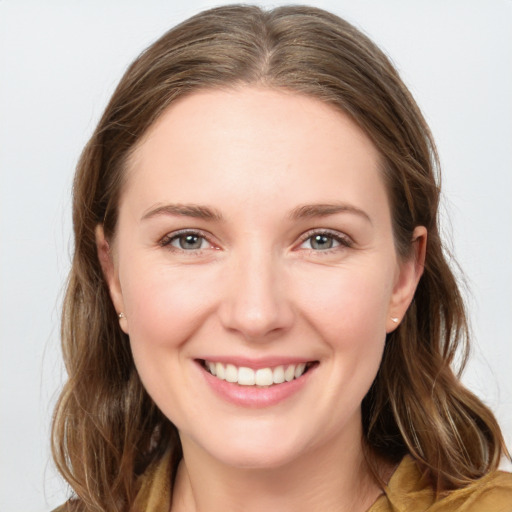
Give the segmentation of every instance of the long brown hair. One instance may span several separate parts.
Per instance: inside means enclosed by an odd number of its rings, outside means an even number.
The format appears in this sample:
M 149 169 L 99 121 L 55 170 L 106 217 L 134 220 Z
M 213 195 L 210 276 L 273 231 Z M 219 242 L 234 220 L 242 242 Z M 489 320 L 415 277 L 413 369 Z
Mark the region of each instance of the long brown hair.
M 410 253 L 412 232 L 420 224 L 428 229 L 425 269 L 413 302 L 398 329 L 388 336 L 380 371 L 362 404 L 364 437 L 368 460 L 375 467 L 376 456 L 396 462 L 409 452 L 422 466 L 437 490 L 458 488 L 496 468 L 505 449 L 499 427 L 491 411 L 461 384 L 451 368 L 457 353 L 466 361 L 468 329 L 463 302 L 455 278 L 447 263 L 438 229 L 439 184 L 437 155 L 430 131 L 419 109 L 388 59 L 368 38 L 344 20 L 322 10 L 309 7 L 290 6 L 268 11 L 249 6 L 226 6 L 200 13 L 173 29 L 144 51 L 125 73 L 79 161 L 74 183 L 73 214 L 75 249 L 63 310 L 62 340 L 65 363 L 69 377 L 56 407 L 53 426 L 53 452 L 56 464 L 77 495 L 70 504 L 78 510 L 129 510 L 137 489 L 136 478 L 170 446 L 175 466 L 181 458 L 179 439 L 172 423 L 160 412 L 142 386 L 133 362 L 127 337 L 121 330 L 98 262 L 94 228 L 102 223 L 107 238 L 115 235 L 118 201 L 123 188 L 124 164 L 143 134 L 173 101 L 202 88 L 223 88 L 249 84 L 284 89 L 316 98 L 350 115 L 373 141 L 384 159 L 383 171 L 391 205 L 394 235 L 398 253 L 404 258 Z

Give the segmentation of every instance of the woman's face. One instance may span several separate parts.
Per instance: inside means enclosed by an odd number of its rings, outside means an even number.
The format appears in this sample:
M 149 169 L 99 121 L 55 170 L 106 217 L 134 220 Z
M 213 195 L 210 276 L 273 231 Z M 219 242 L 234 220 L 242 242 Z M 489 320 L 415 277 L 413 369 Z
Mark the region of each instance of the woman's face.
M 98 228 L 98 247 L 116 309 L 125 313 L 120 325 L 129 336 L 134 359 L 143 384 L 160 409 L 177 426 L 185 449 L 192 450 L 237 467 L 276 467 L 328 445 L 344 449 L 359 445 L 361 430 L 360 405 L 378 370 L 387 334 L 398 325 L 391 317 L 403 317 L 422 270 L 415 260 L 400 262 L 394 247 L 388 198 L 379 167 L 379 155 L 370 140 L 347 116 L 314 99 L 291 93 L 247 87 L 229 91 L 209 91 L 193 94 L 170 107 L 147 133 L 128 164 L 126 185 L 119 206 L 118 230 L 109 252 Z

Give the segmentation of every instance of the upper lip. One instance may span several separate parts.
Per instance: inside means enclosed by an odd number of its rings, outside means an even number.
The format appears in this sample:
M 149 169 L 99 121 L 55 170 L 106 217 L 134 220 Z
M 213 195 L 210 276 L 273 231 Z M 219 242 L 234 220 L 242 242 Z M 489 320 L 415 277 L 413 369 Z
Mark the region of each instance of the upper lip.
M 231 364 L 238 367 L 247 367 L 255 370 L 263 368 L 291 365 L 296 365 L 302 363 L 312 363 L 318 361 L 313 358 L 282 356 L 277 356 L 257 358 L 253 358 L 234 356 L 209 355 L 197 359 L 200 361 L 204 361 L 227 364 Z

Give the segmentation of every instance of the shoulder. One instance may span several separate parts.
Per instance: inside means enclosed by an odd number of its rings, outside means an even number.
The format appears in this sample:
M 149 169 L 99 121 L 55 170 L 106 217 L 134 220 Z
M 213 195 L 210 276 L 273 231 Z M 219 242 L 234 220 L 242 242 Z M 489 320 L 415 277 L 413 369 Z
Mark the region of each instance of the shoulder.
M 512 512 L 512 474 L 500 471 L 496 471 L 487 475 L 464 488 L 450 493 L 445 497 L 439 500 L 435 507 L 432 507 L 432 512 L 456 511 L 465 512 Z
M 172 462 L 171 451 L 169 450 L 160 457 L 155 460 L 138 479 L 137 486 L 138 489 L 133 503 L 129 510 L 140 511 L 163 512 L 168 512 L 171 502 Z M 52 511 L 53 512 L 76 512 L 84 510 L 84 506 L 77 500 L 72 499 Z
M 391 478 L 388 485 L 385 489 L 385 495 L 380 498 L 368 512 L 512 512 L 512 474 L 500 471 L 493 472 L 463 488 L 436 496 L 431 486 L 422 478 L 422 474 L 412 458 L 406 456 Z

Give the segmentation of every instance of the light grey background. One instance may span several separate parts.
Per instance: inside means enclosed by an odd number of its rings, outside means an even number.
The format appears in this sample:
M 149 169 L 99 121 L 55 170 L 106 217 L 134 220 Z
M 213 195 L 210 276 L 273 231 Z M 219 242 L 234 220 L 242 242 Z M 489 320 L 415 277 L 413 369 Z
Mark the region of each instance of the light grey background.
M 50 462 L 48 434 L 52 408 L 63 374 L 59 351 L 59 312 L 70 253 L 70 185 L 76 160 L 124 69 L 138 53 L 171 26 L 203 8 L 223 3 L 193 0 L 109 0 L 0 0 L 0 510 L 4 512 L 48 510 L 62 502 L 67 492 Z M 503 425 L 508 444 L 512 446 L 512 199 L 512 2 L 508 0 L 385 0 L 328 0 L 310 2 L 333 11 L 361 27 L 390 54 L 427 117 L 437 141 L 444 170 L 444 225 L 469 284 L 468 299 L 476 344 L 464 381 L 493 408 Z M 263 2 L 265 6 L 287 2 Z

